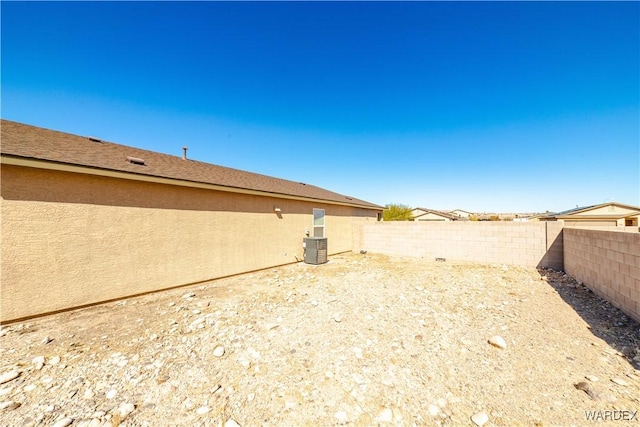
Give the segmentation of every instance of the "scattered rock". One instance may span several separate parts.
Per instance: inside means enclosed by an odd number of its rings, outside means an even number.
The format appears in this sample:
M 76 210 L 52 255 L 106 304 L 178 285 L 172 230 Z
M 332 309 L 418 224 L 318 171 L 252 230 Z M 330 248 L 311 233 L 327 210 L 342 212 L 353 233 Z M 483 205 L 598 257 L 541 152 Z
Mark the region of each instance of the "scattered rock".
M 17 378 L 22 373 L 16 370 L 12 370 L 4 373 L 0 375 L 0 384 L 3 384 L 13 380 Z
M 337 419 L 339 423 L 346 423 L 347 421 L 347 415 L 345 411 L 337 411 L 335 414 L 335 418 Z
M 0 339 L 0 373 L 13 370 L 24 372 L 0 386 L 0 426 L 49 426 L 63 417 L 74 419 L 70 426 L 94 427 L 195 424 L 238 425 L 231 417 L 241 416 L 242 425 L 260 425 L 266 421 L 274 425 L 472 425 L 516 425 L 524 420 L 572 426 L 583 410 L 636 408 L 640 402 L 640 378 L 628 362 L 640 361 L 637 326 L 610 327 L 620 320 L 613 307 L 598 305 L 594 295 L 571 289 L 548 271 L 549 283 L 538 282 L 538 270 L 515 266 L 490 268 L 450 262 L 436 265 L 430 256 L 416 263 L 411 260 L 381 260 L 386 263 L 377 267 L 377 255 L 357 256 L 361 263 L 354 264 L 350 255 L 336 255 L 335 263 L 313 268 L 319 277 L 311 278 L 312 267 L 303 264 L 279 267 L 281 287 L 271 286 L 274 271 L 255 272 L 253 280 L 242 274 L 183 298 L 184 288 L 136 298 L 125 305 L 108 304 L 9 326 L 9 333 Z M 484 345 L 491 335 L 505 333 L 510 352 L 499 352 Z M 567 376 L 592 385 L 578 387 L 590 397 L 569 390 L 556 381 Z M 589 332 L 573 307 L 593 308 L 593 332 Z M 522 377 L 521 390 L 510 389 L 515 373 Z M 55 343 L 38 346 L 45 334 L 55 337 Z M 548 328 L 549 315 L 563 328 Z M 604 352 L 607 347 L 622 349 L 624 360 L 614 351 Z M 488 421 L 470 416 L 484 410 Z M 559 297 L 574 298 L 568 306 Z M 560 295 L 549 291 L 560 286 Z M 536 414 L 528 413 L 534 403 Z
M 21 403 L 13 401 L 7 401 L 3 402 L 0 402 L 0 411 L 8 411 L 13 410 L 21 406 Z
M 482 426 L 487 423 L 489 419 L 488 415 L 484 412 L 478 412 L 471 417 L 472 422 L 478 426 Z
M 224 427 L 240 427 L 240 426 L 237 422 L 232 419 L 230 419 L 225 422 Z
M 65 417 L 55 422 L 52 426 L 53 427 L 65 427 L 73 423 L 73 419 L 71 418 Z
M 41 345 L 45 345 L 51 342 L 52 340 L 53 339 L 48 336 L 45 336 L 40 342 Z
M 58 357 L 57 355 L 52 357 L 48 360 L 48 364 L 53 366 L 58 364 L 59 363 L 61 359 L 59 355 Z
M 616 397 L 608 393 L 603 392 L 599 389 L 595 387 L 590 383 L 582 381 L 573 385 L 576 389 L 584 391 L 589 397 L 596 401 L 613 402 L 617 401 Z
M 626 381 L 618 378 L 611 378 L 611 381 L 616 384 L 621 386 L 625 386 L 625 387 L 629 385 L 630 384 Z
M 37 356 L 32 359 L 32 362 L 36 370 L 41 370 L 43 367 L 45 363 L 45 357 L 43 356 Z
M 500 336 L 497 335 L 490 338 L 489 338 L 488 342 L 492 345 L 496 347 L 502 349 L 506 349 L 507 345 L 506 341 Z
M 391 422 L 393 419 L 393 411 L 389 408 L 384 408 L 379 414 L 377 418 L 378 423 L 379 422 Z
M 118 408 L 118 414 L 120 415 L 121 419 L 124 419 L 136 409 L 135 405 L 131 403 L 122 403 Z
M 184 299 L 189 299 L 195 297 L 196 294 L 193 292 L 188 292 L 182 295 L 183 300 Z

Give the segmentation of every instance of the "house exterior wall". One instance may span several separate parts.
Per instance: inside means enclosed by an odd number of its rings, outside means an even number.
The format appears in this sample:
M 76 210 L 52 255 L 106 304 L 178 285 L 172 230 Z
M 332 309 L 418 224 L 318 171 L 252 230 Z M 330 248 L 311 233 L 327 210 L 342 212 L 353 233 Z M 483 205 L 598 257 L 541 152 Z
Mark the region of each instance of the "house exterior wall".
M 612 303 L 637 321 L 640 321 L 640 233 L 565 228 L 564 233 L 564 259 L 565 271 L 575 278 L 581 281 L 593 291 Z
M 516 222 L 469 222 L 465 221 L 441 222 L 417 222 L 358 223 L 357 228 L 358 237 L 354 238 L 354 249 L 392 255 L 419 257 L 428 259 L 443 258 L 450 260 L 546 267 L 562 270 L 562 224 L 555 222 L 520 223 Z
M 472 214 L 468 212 L 463 210 L 454 210 L 449 213 L 457 215 L 463 218 L 469 218 L 471 215 Z
M 313 233 L 312 208 L 325 209 L 329 254 L 352 250 L 352 223 L 359 221 L 375 221 L 377 211 L 352 207 L 232 193 L 72 173 L 3 165 L 1 195 L 1 261 L 0 318 L 3 322 L 203 281 L 294 262 L 303 258 L 302 241 L 307 230 Z M 276 205 L 281 209 L 280 213 L 273 212 Z

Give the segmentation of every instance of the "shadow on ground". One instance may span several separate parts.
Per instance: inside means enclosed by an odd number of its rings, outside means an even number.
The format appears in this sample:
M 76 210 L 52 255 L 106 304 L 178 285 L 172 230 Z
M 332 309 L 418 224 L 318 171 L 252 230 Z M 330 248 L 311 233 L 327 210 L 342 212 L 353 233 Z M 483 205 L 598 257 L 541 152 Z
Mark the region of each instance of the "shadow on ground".
M 593 292 L 587 287 L 563 272 L 545 268 L 538 268 L 539 273 L 552 288 L 559 294 L 561 298 L 575 310 L 588 325 L 593 335 L 603 340 L 613 349 L 626 359 L 629 364 L 637 370 L 640 370 L 640 324 L 616 307 Z

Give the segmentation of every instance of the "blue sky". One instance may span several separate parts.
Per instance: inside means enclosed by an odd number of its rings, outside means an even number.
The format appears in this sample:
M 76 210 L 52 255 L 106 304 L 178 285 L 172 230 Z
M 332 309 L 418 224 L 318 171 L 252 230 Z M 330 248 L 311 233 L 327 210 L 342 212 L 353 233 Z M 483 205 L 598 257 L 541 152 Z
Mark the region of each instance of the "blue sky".
M 640 3 L 568 2 L 349 2 L 236 2 L 1 2 L 2 118 L 177 155 L 188 144 L 190 158 L 316 185 L 379 204 L 398 203 L 429 208 L 495 212 L 557 211 L 611 200 L 640 206 Z

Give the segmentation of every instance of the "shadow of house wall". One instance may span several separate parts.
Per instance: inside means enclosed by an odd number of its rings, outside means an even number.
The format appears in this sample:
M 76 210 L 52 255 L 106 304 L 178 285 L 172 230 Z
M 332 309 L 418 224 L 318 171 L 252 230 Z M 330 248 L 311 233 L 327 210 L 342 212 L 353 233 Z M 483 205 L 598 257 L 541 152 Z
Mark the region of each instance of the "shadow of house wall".
M 330 254 L 352 250 L 352 222 L 376 220 L 376 211 L 344 206 L 234 193 L 7 165 L 3 165 L 0 207 L 2 219 L 0 311 L 0 321 L 4 322 L 125 297 L 295 262 L 303 257 L 302 243 L 306 230 L 313 230 L 313 208 L 324 208 Z M 281 209 L 279 216 L 274 210 L 274 205 Z
M 591 290 L 622 310 L 631 317 L 640 322 L 640 234 L 636 233 L 569 228 L 564 228 L 564 257 L 565 271 L 576 279 L 588 286 Z
M 517 222 L 456 222 L 383 222 L 358 224 L 358 236 L 354 238 L 355 250 L 367 250 L 372 252 L 393 255 L 417 257 L 429 259 L 442 258 L 454 260 L 488 263 L 498 263 L 536 267 L 544 267 L 563 270 L 562 241 L 562 223 L 536 222 L 527 223 Z

